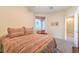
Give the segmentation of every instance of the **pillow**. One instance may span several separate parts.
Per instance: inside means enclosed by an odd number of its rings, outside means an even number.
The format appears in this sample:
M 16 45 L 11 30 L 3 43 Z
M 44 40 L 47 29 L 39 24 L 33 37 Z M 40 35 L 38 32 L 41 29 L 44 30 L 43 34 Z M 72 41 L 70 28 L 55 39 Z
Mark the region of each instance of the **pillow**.
M 11 38 L 19 36 L 24 35 L 24 27 L 20 28 L 8 28 L 7 32 L 8 30 L 8 36 Z
M 34 33 L 33 32 L 33 28 L 25 28 L 25 33 L 26 35 Z

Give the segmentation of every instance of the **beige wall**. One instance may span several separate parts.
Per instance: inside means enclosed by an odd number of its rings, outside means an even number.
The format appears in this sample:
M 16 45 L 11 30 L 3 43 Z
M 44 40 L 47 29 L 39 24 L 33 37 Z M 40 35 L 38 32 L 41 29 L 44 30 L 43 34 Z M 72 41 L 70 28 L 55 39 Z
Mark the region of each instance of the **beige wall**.
M 76 11 L 77 11 L 76 7 L 71 7 L 71 8 L 61 11 L 49 14 L 47 17 L 46 24 L 46 28 L 48 32 L 49 33 L 53 36 L 57 38 L 63 39 L 67 39 L 65 38 L 66 36 L 66 25 L 65 21 L 66 23 L 66 18 L 70 16 L 74 16 L 74 19 L 76 19 L 75 14 L 76 16 Z M 51 23 L 56 21 L 57 21 L 58 21 L 59 25 L 57 26 L 51 26 Z M 73 41 L 72 39 L 71 41 Z
M 10 27 L 19 27 L 24 26 L 29 27 L 33 27 L 33 22 L 34 24 L 33 19 L 33 14 L 29 9 L 28 11 L 27 7 L 0 7 L 0 35 L 8 34 L 7 33 L 7 28 Z
M 34 14 L 40 16 L 45 16 L 46 18 L 46 31 L 51 35 L 57 38 L 64 39 L 65 41 L 66 29 L 65 27 L 66 23 L 65 25 L 66 19 L 67 17 L 71 16 L 75 16 L 76 11 L 76 7 L 71 7 L 71 8 L 64 10 L 56 12 L 49 14 Z M 53 22 L 58 22 L 60 24 L 57 26 L 52 26 L 51 23 Z
M 65 37 L 65 14 L 62 10 L 61 12 L 57 12 L 49 14 L 40 14 L 36 13 L 35 16 L 45 16 L 47 18 L 45 20 L 46 24 L 45 25 L 47 26 L 45 27 L 47 32 L 48 32 L 48 34 L 52 35 L 52 36 L 57 38 L 64 39 Z M 57 26 L 51 26 L 52 21 L 53 22 L 58 22 L 60 24 Z
M 46 22 L 47 28 L 46 28 L 49 33 L 54 37 L 62 39 L 66 38 L 65 37 L 65 21 L 64 12 L 60 11 L 62 12 L 53 13 L 48 16 Z M 52 25 L 54 26 L 51 25 L 52 21 L 54 24 L 54 22 L 58 22 L 59 24 L 56 26 Z

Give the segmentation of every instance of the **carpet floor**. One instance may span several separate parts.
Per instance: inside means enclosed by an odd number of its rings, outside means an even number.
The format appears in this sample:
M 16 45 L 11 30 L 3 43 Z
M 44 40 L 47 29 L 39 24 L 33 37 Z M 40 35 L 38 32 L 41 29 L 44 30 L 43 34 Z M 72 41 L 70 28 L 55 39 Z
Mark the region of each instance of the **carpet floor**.
M 55 38 L 57 45 L 57 49 L 58 49 L 60 53 L 72 53 L 72 49 L 73 43 L 69 41 L 60 39 Z

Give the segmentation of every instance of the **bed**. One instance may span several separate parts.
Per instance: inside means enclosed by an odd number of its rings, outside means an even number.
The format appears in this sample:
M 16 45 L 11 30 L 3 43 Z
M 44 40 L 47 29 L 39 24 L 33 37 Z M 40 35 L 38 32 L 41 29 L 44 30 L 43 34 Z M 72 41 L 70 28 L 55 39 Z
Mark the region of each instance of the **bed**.
M 58 46 L 56 45 L 55 39 L 53 38 L 50 35 L 44 35 L 44 34 L 34 34 L 34 33 L 31 33 L 32 34 L 26 35 L 25 33 L 24 35 L 19 35 L 19 36 L 16 36 L 16 35 L 10 33 L 12 37 L 9 37 L 10 35 L 9 36 L 6 36 L 1 40 L 2 52 L 4 52 L 4 53 L 51 53 L 55 51 L 56 47 Z M 14 35 L 15 37 L 12 36 Z M 13 30 L 12 31 L 13 31 Z M 21 32 L 21 31 L 20 32 Z M 22 33 L 21 34 L 22 34 Z

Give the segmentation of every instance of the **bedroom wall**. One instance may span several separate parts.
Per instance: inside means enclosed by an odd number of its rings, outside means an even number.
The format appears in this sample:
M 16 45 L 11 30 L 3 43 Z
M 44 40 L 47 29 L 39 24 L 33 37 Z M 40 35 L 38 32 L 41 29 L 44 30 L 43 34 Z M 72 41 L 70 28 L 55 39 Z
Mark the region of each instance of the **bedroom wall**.
M 68 9 L 57 12 L 52 13 L 48 15 L 46 22 L 48 22 L 46 24 L 46 28 L 49 34 L 50 34 L 55 37 L 61 39 L 65 39 L 63 40 L 67 39 L 65 37 L 66 32 L 65 27 L 66 23 L 65 25 L 66 17 L 73 16 L 74 16 L 76 20 L 76 11 L 77 11 L 76 7 L 70 7 L 72 8 L 68 8 Z M 51 23 L 53 22 L 58 22 L 60 24 L 57 26 L 52 26 Z M 74 27 L 76 25 L 75 23 Z
M 45 16 L 46 18 L 46 31 L 51 35 L 55 37 L 60 39 L 64 39 L 65 41 L 65 25 L 66 17 L 73 16 L 75 15 L 76 9 L 75 7 L 71 7 L 71 8 L 64 10 L 56 12 L 49 14 L 44 14 L 38 13 L 40 14 L 36 13 L 35 15 L 40 16 Z M 53 22 L 58 22 L 60 24 L 57 26 L 52 26 L 51 23 Z
M 46 22 L 47 26 L 47 28 L 46 28 L 48 33 L 52 35 L 52 36 L 60 39 L 64 39 L 65 37 L 65 15 L 63 11 L 61 11 L 59 12 L 53 13 L 48 15 Z M 50 24 L 56 22 L 58 22 L 58 25 L 57 26 L 53 25 Z
M 30 10 L 26 9 L 29 7 L 0 7 L 0 37 L 2 35 L 6 35 L 7 33 L 7 28 L 10 27 L 19 27 L 24 26 L 29 27 L 33 27 L 33 22 L 34 24 L 33 19 L 33 14 Z

